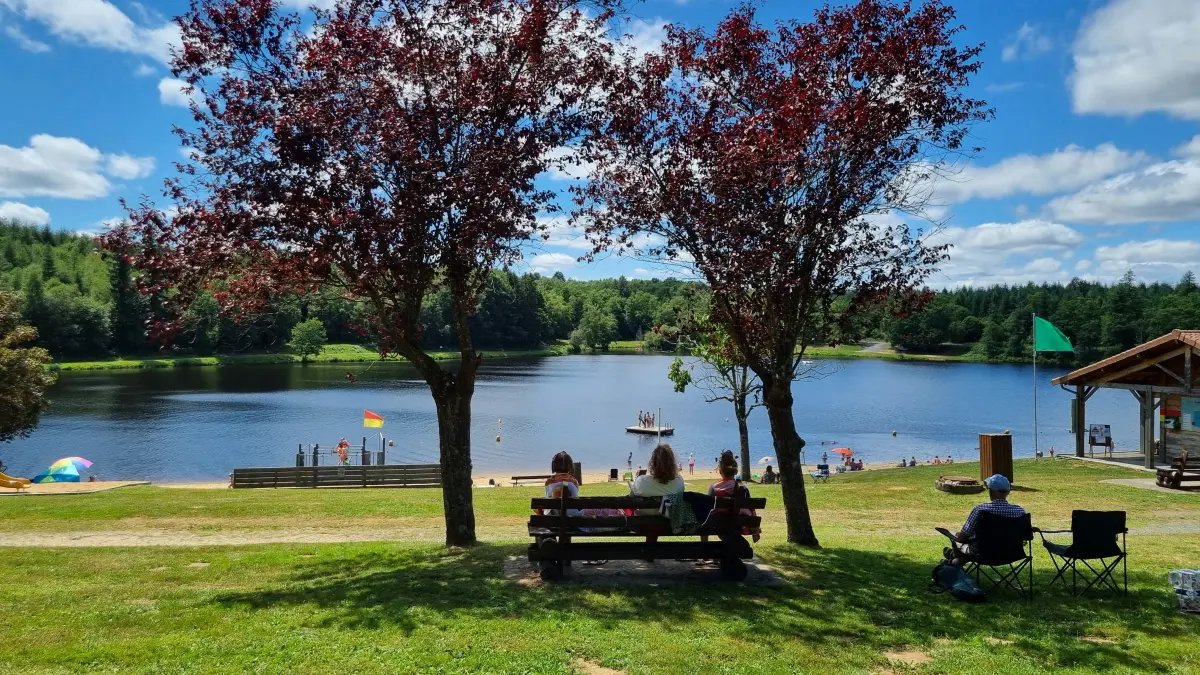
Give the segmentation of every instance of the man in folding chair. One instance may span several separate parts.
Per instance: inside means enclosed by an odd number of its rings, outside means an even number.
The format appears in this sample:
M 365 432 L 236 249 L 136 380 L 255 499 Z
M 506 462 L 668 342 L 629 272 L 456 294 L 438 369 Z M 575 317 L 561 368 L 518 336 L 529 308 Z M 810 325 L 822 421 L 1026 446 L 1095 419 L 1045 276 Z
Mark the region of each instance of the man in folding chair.
M 1058 572 L 1050 584 L 1062 580 L 1065 586 L 1067 570 L 1071 571 L 1071 590 L 1073 596 L 1081 595 L 1094 587 L 1106 587 L 1118 595 L 1129 593 L 1125 542 L 1126 528 L 1126 511 L 1092 511 L 1076 510 L 1072 512 L 1071 530 L 1037 530 Z M 1070 545 L 1057 544 L 1046 539 L 1045 534 L 1072 533 L 1072 541 Z M 1086 567 L 1085 578 L 1091 573 L 1091 580 L 1080 590 L 1077 585 L 1078 566 L 1081 562 Z M 1114 576 L 1119 564 L 1123 569 L 1123 586 Z
M 1021 507 L 1007 501 L 1012 486 L 1004 475 L 995 474 L 984 481 L 989 491 L 990 501 L 973 507 L 959 533 L 953 534 L 944 528 L 936 528 L 951 540 L 951 545 L 943 550 L 946 560 L 955 565 L 963 567 L 968 574 L 974 573 L 977 583 L 984 576 L 991 584 L 984 592 L 989 592 L 1003 583 L 1027 598 L 1032 596 L 1032 528 L 1029 514 Z M 1028 589 L 1020 578 L 1022 572 L 1028 572 Z M 991 574 L 981 568 L 991 568 Z

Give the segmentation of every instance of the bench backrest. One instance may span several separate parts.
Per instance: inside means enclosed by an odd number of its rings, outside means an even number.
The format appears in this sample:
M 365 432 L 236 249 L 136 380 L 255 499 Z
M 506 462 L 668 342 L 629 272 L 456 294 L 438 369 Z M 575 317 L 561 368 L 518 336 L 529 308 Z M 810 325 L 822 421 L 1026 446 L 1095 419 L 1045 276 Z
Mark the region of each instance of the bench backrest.
M 413 464 L 409 465 L 350 465 L 338 466 L 237 468 L 232 472 L 231 483 L 232 488 L 335 487 L 441 487 L 441 468 L 439 464 Z
M 640 528 L 657 528 L 669 526 L 669 520 L 661 515 L 641 515 L 642 511 L 660 509 L 662 497 L 615 496 L 569 497 L 565 494 L 560 498 L 531 498 L 531 509 L 549 512 L 554 510 L 554 515 L 535 515 L 530 517 L 529 526 L 546 529 L 554 532 L 573 531 L 579 528 L 628 528 L 631 532 Z M 742 527 L 757 528 L 761 522 L 761 517 L 741 515 L 740 509 L 761 509 L 766 507 L 766 498 L 715 497 L 714 511 L 721 511 L 710 516 L 705 530 L 719 532 L 727 530 L 739 532 Z M 569 512 L 585 509 L 629 509 L 636 515 L 603 517 L 589 516 L 571 516 Z

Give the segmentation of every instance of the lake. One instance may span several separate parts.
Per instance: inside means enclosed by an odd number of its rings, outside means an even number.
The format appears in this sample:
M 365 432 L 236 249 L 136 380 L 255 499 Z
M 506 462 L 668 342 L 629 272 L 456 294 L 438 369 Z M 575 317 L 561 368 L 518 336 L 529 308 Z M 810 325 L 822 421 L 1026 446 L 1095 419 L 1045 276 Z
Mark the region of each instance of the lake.
M 145 479 L 164 481 L 223 480 L 234 467 L 293 465 L 297 444 L 331 446 L 342 436 L 357 444 L 364 435 L 377 438 L 378 430 L 362 428 L 362 410 L 369 409 L 385 417 L 384 435 L 396 441 L 388 462 L 433 462 L 438 458 L 435 407 L 425 385 L 409 365 L 379 363 L 367 369 L 367 364 L 266 365 L 63 373 L 50 393 L 53 405 L 31 437 L 0 448 L 11 475 L 31 476 L 61 456 L 80 455 L 95 462 L 92 472 L 102 479 Z M 708 466 L 722 448 L 738 448 L 737 429 L 729 402 L 706 403 L 700 391 L 676 394 L 666 376 L 671 356 L 603 355 L 489 360 L 481 367 L 473 408 L 473 458 L 476 472 L 545 472 L 552 454 L 565 448 L 590 472 L 622 467 L 632 451 L 635 465 L 645 463 L 655 439 L 626 433 L 624 427 L 635 424 L 638 411 L 662 409 L 662 419 L 677 428 L 670 441 L 683 458 L 694 451 L 699 465 Z M 795 383 L 795 415 L 809 464 L 834 445 L 851 447 L 868 462 L 891 462 L 914 455 L 922 462 L 936 455 L 967 459 L 977 457 L 977 433 L 1012 430 L 1016 455 L 1033 455 L 1031 366 L 912 362 L 861 359 L 819 362 L 834 372 L 823 379 Z M 1049 383 L 1063 371 L 1039 368 L 1040 446 L 1073 453 L 1074 441 L 1068 429 L 1071 395 Z M 1101 390 L 1088 403 L 1088 421 L 1111 424 L 1118 448 L 1137 448 L 1137 406 L 1127 391 Z M 760 409 L 750 416 L 753 459 L 773 455 L 766 413 Z M 347 382 L 347 369 L 359 375 L 358 383 Z

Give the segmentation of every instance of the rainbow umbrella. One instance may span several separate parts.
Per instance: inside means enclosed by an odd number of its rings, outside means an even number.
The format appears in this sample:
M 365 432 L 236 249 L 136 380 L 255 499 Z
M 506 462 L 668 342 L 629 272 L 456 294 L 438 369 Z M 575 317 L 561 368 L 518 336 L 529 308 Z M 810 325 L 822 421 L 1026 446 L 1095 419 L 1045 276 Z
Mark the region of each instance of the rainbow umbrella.
M 86 469 L 91 467 L 93 463 L 86 459 L 79 457 L 68 457 L 56 461 L 46 470 L 40 473 L 30 481 L 34 483 L 67 482 L 80 482 L 80 469 Z

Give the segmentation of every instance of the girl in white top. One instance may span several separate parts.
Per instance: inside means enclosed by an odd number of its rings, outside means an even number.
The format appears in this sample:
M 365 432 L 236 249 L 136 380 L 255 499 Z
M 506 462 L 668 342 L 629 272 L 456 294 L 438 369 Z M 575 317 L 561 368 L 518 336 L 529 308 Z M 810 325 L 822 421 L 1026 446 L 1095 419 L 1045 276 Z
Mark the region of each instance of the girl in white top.
M 685 488 L 684 481 L 678 472 L 676 456 L 670 444 L 660 444 L 653 450 L 650 460 L 648 474 L 639 476 L 630 484 L 630 491 L 632 496 L 652 497 L 673 494 L 681 494 Z M 653 509 L 647 510 L 643 509 L 643 515 L 654 515 L 658 511 Z

